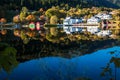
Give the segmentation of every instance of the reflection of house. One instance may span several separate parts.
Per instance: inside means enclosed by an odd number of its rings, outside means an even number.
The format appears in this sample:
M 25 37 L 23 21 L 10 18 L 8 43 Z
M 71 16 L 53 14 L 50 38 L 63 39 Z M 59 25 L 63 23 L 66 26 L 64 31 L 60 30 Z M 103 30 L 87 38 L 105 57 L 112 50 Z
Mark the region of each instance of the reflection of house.
M 69 17 L 64 20 L 63 24 L 63 28 L 64 32 L 66 32 L 68 34 L 76 32 L 83 32 L 83 30 L 87 31 L 93 34 L 97 34 L 97 32 L 99 36 L 100 35 L 104 35 L 102 36 L 107 35 L 109 34 L 109 32 L 105 32 L 98 33 L 99 32 L 100 32 L 100 28 L 104 30 L 111 29 L 120 29 L 120 21 L 116 21 L 108 20 L 106 20 L 112 18 L 109 16 L 110 17 L 105 17 L 101 18 L 103 19 L 102 21 L 99 17 L 98 19 L 99 15 L 98 17 L 92 17 L 86 21 L 88 22 L 86 23 L 80 23 L 83 21 L 80 19 L 72 19 Z M 103 16 L 108 14 L 102 14 L 104 15 L 100 15 Z
M 99 31 L 99 25 L 100 27 L 99 23 L 97 24 L 90 24 L 86 23 L 72 24 L 65 24 L 67 23 L 63 24 L 63 28 L 64 32 L 66 32 L 68 34 L 76 32 L 83 32 L 83 30 L 87 31 L 92 33 L 93 34 Z M 87 30 L 85 30 L 85 29 L 86 29 Z
M 99 36 L 110 36 L 111 35 L 111 31 L 109 30 L 103 30 L 99 32 L 96 34 Z
M 87 31 L 93 34 L 94 34 L 100 31 L 98 27 L 100 26 L 88 26 L 87 29 Z
M 109 21 L 108 28 L 113 29 L 120 29 L 120 21 Z
M 102 20 L 97 17 L 92 17 L 86 21 L 88 22 L 86 23 L 91 24 L 97 24 Z
M 68 34 L 76 32 L 81 32 L 82 30 L 82 28 L 80 27 L 75 27 L 74 25 L 74 28 L 71 24 L 71 26 L 63 26 L 64 33 L 65 31 L 67 35 Z
M 105 21 L 102 21 L 102 27 L 101 25 L 102 29 L 120 29 L 120 21 L 107 20 L 103 20 Z
M 83 32 L 84 29 L 87 29 L 85 30 L 91 33 L 94 34 L 98 32 L 99 32 L 99 24 L 94 25 L 96 24 L 92 25 L 89 24 L 85 23 L 83 23 L 85 24 L 72 25 L 67 25 L 63 26 L 63 30 L 68 34 L 75 32 Z
M 79 19 L 68 17 L 63 21 L 63 30 L 68 34 L 75 32 L 79 32 L 83 29 L 80 27 L 76 27 L 73 25 L 78 24 L 82 22 L 82 19 Z

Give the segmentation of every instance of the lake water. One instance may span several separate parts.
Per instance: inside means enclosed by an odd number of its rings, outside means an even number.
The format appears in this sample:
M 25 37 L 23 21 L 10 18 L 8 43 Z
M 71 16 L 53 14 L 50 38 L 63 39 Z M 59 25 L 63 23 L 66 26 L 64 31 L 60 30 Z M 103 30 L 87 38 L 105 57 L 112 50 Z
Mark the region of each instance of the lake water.
M 4 71 L 6 70 L 1 69 L 0 76 L 0 80 L 116 80 L 120 80 L 120 75 L 119 77 L 120 71 L 120 51 L 119 53 L 120 47 L 114 47 L 112 48 L 111 48 L 100 50 L 96 52 L 89 54 L 84 55 L 69 59 L 65 58 L 57 57 L 48 57 L 36 59 L 28 61 L 21 63 L 17 64 L 19 65 L 17 66 L 9 72 Z M 102 77 L 101 74 L 104 74 Z

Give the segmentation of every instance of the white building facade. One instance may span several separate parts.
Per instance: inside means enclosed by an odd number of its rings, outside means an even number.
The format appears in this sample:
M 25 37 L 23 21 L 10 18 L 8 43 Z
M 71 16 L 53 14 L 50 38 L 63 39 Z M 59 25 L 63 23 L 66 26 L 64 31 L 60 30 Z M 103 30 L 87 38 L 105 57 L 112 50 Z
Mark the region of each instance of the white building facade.
M 94 16 L 97 17 L 103 20 L 108 20 L 112 19 L 112 16 L 109 14 L 102 13 L 104 14 L 100 13 Z
M 102 20 L 100 18 L 96 17 L 92 17 L 86 21 L 88 22 L 86 23 L 91 24 L 97 24 Z
M 82 30 L 82 28 L 80 27 L 73 26 L 75 25 L 83 22 L 82 19 L 77 19 L 69 17 L 65 17 L 67 18 L 63 21 L 63 29 L 65 33 L 66 31 L 66 34 L 70 34 L 76 32 L 81 32 Z
M 83 22 L 82 19 L 78 19 L 69 17 L 65 17 L 67 18 L 63 21 L 63 24 L 78 24 Z

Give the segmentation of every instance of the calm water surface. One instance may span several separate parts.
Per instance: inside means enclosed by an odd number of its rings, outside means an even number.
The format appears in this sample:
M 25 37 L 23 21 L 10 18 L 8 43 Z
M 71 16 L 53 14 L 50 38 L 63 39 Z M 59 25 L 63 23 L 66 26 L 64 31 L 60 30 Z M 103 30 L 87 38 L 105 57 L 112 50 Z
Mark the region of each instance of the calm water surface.
M 15 68 L 10 71 L 12 72 L 6 72 L 6 71 L 2 69 L 0 73 L 0 80 L 78 80 L 76 79 L 83 80 L 110 80 L 111 78 L 115 80 L 120 80 L 120 52 L 119 54 L 120 47 L 112 47 L 114 48 L 103 49 L 105 50 L 100 50 L 96 52 L 82 56 L 80 56 L 73 58 L 70 59 L 58 57 L 48 57 L 36 59 L 24 62 L 25 63 L 19 63 Z M 88 78 L 86 79 L 80 79 L 82 78 Z M 103 76 L 100 75 L 102 74 Z

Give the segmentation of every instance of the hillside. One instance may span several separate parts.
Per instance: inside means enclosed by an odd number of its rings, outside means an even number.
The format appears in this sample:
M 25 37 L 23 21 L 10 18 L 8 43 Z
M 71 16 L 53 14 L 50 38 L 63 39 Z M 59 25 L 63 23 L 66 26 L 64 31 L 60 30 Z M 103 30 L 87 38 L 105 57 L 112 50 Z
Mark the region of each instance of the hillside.
M 117 8 L 119 7 L 115 4 L 119 4 L 120 2 L 120 1 L 116 0 L 1 0 L 0 3 L 1 7 L 4 7 L 8 9 L 17 9 L 15 8 L 20 9 L 21 9 L 22 6 L 25 6 L 29 8 L 30 9 L 34 9 L 32 10 L 37 9 L 39 9 L 41 7 L 46 9 L 51 7 L 52 6 L 64 6 L 64 4 L 68 4 L 68 6 L 73 7 L 83 8 L 84 7 L 90 7 L 94 6 L 101 7 Z
M 120 7 L 120 0 L 109 0 L 107 1 L 111 2 L 116 5 Z

